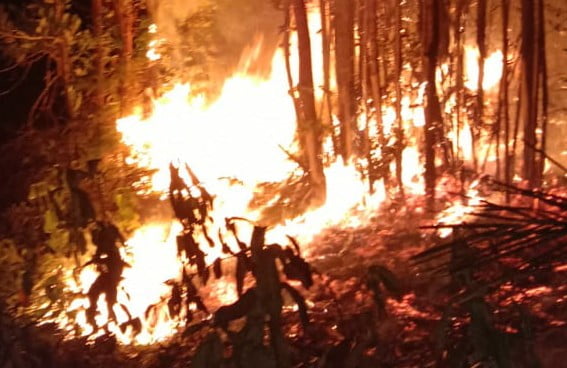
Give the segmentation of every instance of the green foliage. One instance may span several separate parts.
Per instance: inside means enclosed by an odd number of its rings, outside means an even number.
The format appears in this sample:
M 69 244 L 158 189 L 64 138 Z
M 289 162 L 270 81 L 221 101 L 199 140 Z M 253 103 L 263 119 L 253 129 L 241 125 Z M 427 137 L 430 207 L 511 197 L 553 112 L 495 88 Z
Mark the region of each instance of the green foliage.
M 23 269 L 25 260 L 23 258 L 19 253 L 17 248 L 13 241 L 6 239 L 0 239 L 0 279 L 3 281 L 0 284 L 0 300 L 9 296 L 14 296 L 18 289 L 21 273 Z
M 65 253 L 70 251 L 69 246 L 75 249 L 84 249 L 84 237 L 79 229 L 83 227 L 94 218 L 94 210 L 87 193 L 83 189 L 79 188 L 77 175 L 81 175 L 79 171 L 70 169 L 52 168 L 48 173 L 45 180 L 32 184 L 29 192 L 28 199 L 44 209 L 43 222 L 43 231 L 50 236 L 48 243 L 53 250 Z
M 17 64 L 28 68 L 34 63 L 43 59 L 48 60 L 46 74 L 45 89 L 36 103 L 36 110 L 41 105 L 48 110 L 54 102 L 53 96 L 62 88 L 63 95 L 68 99 L 71 116 L 76 115 L 81 109 L 85 95 L 85 90 L 79 88 L 73 82 L 74 77 L 83 77 L 87 75 L 83 71 L 86 59 L 83 50 L 87 44 L 85 37 L 89 37 L 87 32 L 81 30 L 81 19 L 76 15 L 69 12 L 71 1 L 60 2 L 33 2 L 23 8 L 0 8 L 0 42 L 3 46 L 3 53 L 8 56 Z
M 138 208 L 137 199 L 134 193 L 128 188 L 119 188 L 114 196 L 117 210 L 116 210 L 114 218 L 116 224 L 122 229 L 126 231 L 130 231 L 140 227 L 140 218 Z
M 190 82 L 194 93 L 204 93 L 213 95 L 219 91 L 222 83 L 215 84 L 211 82 L 221 82 L 213 78 L 213 74 L 224 74 L 229 66 L 222 57 L 221 50 L 229 46 L 222 33 L 223 29 L 226 25 L 219 22 L 216 5 L 211 1 L 204 1 L 187 19 L 173 21 L 173 26 L 168 25 L 170 31 L 164 35 L 167 39 L 160 47 L 161 58 L 153 63 L 155 68 L 159 70 L 160 77 L 168 81 L 180 81 Z M 148 35 L 144 32 L 139 40 L 149 39 Z M 139 45 L 145 51 L 148 43 Z M 155 85 L 155 81 L 149 83 Z M 158 38 L 160 33 L 158 28 Z

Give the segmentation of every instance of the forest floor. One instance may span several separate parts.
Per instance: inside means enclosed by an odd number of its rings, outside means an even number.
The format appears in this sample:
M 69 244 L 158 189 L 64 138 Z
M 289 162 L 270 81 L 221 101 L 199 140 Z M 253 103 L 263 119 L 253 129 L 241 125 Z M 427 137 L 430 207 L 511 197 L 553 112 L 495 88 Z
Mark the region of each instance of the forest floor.
M 415 210 L 423 204 L 418 200 L 381 210 L 369 224 L 360 228 L 329 228 L 316 237 L 309 246 L 308 259 L 315 270 L 313 287 L 302 293 L 308 304 L 310 325 L 304 330 L 296 311 L 290 307 L 284 307 L 284 328 L 288 338 L 294 367 L 361 367 L 468 367 L 461 362 L 457 365 L 442 358 L 450 351 L 458 355 L 468 355 L 471 344 L 466 344 L 471 317 L 465 312 L 449 308 L 450 297 L 454 293 L 449 277 L 432 278 L 417 271 L 410 258 L 438 241 L 432 231 L 419 229 L 427 220 Z M 188 367 L 197 347 L 207 334 L 207 329 L 195 331 L 189 327 L 167 341 L 147 346 L 121 346 L 112 335 L 104 335 L 91 342 L 86 337 L 66 341 L 54 325 L 22 325 L 1 314 L 2 340 L 9 343 L 0 349 L 0 362 L 6 362 L 0 368 L 49 367 L 65 368 L 70 367 Z M 561 367 L 567 360 L 567 269 L 561 269 L 552 277 L 544 280 L 532 279 L 512 291 L 506 284 L 489 297 L 491 320 L 507 341 L 513 367 Z M 368 268 L 373 265 L 385 266 L 398 277 L 400 292 L 396 295 L 383 292 L 384 309 L 377 308 L 373 292 L 366 285 Z M 523 319 L 519 317 L 519 310 L 526 310 L 531 319 L 528 344 L 518 344 Z M 529 362 L 538 359 L 540 366 Z

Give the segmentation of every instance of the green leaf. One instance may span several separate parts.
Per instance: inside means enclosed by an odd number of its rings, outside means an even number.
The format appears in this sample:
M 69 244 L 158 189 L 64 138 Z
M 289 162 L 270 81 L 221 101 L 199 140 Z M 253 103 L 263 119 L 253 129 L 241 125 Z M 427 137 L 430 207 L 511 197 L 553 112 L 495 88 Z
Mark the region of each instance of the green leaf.
M 48 195 L 48 185 L 45 181 L 41 181 L 39 182 L 31 184 L 28 195 L 28 200 L 32 201 L 38 199 L 39 199 Z
M 56 229 L 51 235 L 48 241 L 48 246 L 56 252 L 59 253 L 65 253 L 69 251 L 69 231 L 64 229 Z
M 55 210 L 53 208 L 49 208 L 44 214 L 44 220 L 43 231 L 48 234 L 50 234 L 56 231 L 58 227 L 59 221 L 59 219 L 57 215 Z

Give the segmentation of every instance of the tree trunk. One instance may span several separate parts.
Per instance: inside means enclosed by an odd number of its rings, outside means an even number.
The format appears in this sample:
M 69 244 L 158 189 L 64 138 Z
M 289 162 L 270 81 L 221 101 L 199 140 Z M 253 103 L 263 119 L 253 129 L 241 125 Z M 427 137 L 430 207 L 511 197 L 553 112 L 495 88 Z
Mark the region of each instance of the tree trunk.
M 476 118 L 473 124 L 475 126 L 472 137 L 473 141 L 473 154 L 474 166 L 475 172 L 478 168 L 478 157 L 476 153 L 477 144 L 480 137 L 480 132 L 484 126 L 483 122 L 484 114 L 484 91 L 483 87 L 484 73 L 484 67 L 486 55 L 486 22 L 487 0 L 478 0 L 477 17 L 477 45 L 479 52 L 477 86 Z
M 536 23 L 534 0 L 522 0 L 522 43 L 520 51 L 520 55 L 522 64 L 521 91 L 522 96 L 521 113 L 521 120 L 524 126 L 523 176 L 531 188 L 538 186 L 537 180 L 536 169 L 537 165 L 535 148 L 537 144 L 536 130 L 537 126 L 537 109 L 538 69 L 538 45 L 536 44 L 538 40 L 535 33 L 537 30 Z
M 57 73 L 62 82 L 63 92 L 67 117 L 72 121 L 76 118 L 72 88 L 72 68 L 70 54 L 70 41 L 64 31 L 59 36 L 58 48 L 59 52 L 58 55 L 60 59 L 56 61 L 57 65 Z M 62 0 L 57 0 L 55 4 L 55 17 L 58 24 L 63 24 L 63 18 L 65 14 L 65 2 Z
M 396 174 L 398 185 L 399 194 L 403 197 L 404 193 L 402 160 L 404 135 L 403 128 L 402 109 L 401 105 L 402 101 L 402 88 L 401 84 L 402 64 L 402 41 L 401 37 L 402 31 L 402 12 L 400 1 L 395 1 L 395 15 L 396 19 L 395 36 L 395 74 L 396 78 L 395 82 L 396 100 L 395 109 L 396 107 L 396 119 L 397 123 L 396 138 L 395 163 L 396 163 Z
M 293 73 L 291 65 L 290 39 L 291 25 L 291 13 L 292 9 L 290 5 L 290 0 L 288 0 L 284 7 L 285 13 L 283 30 L 284 28 L 284 37 L 283 44 L 285 65 L 290 96 L 291 96 L 293 102 L 296 115 L 296 120 L 298 121 L 302 118 L 301 111 L 301 105 L 299 99 L 298 93 L 293 80 Z
M 385 6 L 382 2 L 382 6 L 379 10 L 377 0 L 368 0 L 367 4 L 368 8 L 366 12 L 368 19 L 368 62 L 369 76 L 372 99 L 374 106 L 376 121 L 377 138 L 378 146 L 381 152 L 385 151 L 387 145 L 387 141 L 384 130 L 382 103 L 383 90 L 382 87 L 382 72 L 387 69 L 386 60 L 381 61 L 379 45 L 383 44 L 380 36 L 379 27 L 379 20 L 378 15 L 381 10 L 385 12 Z M 382 177 L 384 183 L 384 187 L 388 190 L 390 186 L 390 175 L 389 168 L 378 173 L 374 173 L 376 177 Z
M 321 119 L 323 123 L 330 127 L 335 155 L 339 155 L 340 144 L 338 143 L 339 139 L 336 135 L 333 126 L 333 118 L 332 95 L 330 84 L 331 76 L 331 62 L 330 27 L 329 16 L 330 18 L 329 5 L 329 0 L 320 0 L 319 4 L 320 6 L 321 32 L 323 72 L 323 91 L 324 95 L 322 103 L 321 113 Z
M 455 148 L 453 154 L 457 165 L 461 165 L 461 156 L 460 141 L 463 116 L 462 111 L 464 105 L 464 83 L 463 79 L 464 75 L 463 40 L 463 11 L 465 7 L 465 0 L 457 0 L 453 32 L 455 40 L 456 54 L 456 107 L 455 105 L 456 123 L 454 128 L 456 137 Z
M 256 282 L 256 287 L 259 301 L 264 312 L 269 316 L 268 321 L 268 325 L 270 333 L 270 342 L 275 355 L 277 368 L 288 368 L 291 366 L 289 350 L 282 327 L 282 309 L 283 303 L 279 278 L 278 271 L 273 253 L 264 248 L 266 227 L 254 227 L 250 244 L 252 260 L 255 266 L 253 272 Z
M 299 137 L 304 161 L 307 165 L 308 173 L 313 190 L 311 198 L 313 205 L 320 205 L 324 203 L 326 195 L 326 187 L 322 161 L 322 135 L 321 126 L 316 115 L 312 69 L 310 38 L 308 26 L 306 9 L 304 0 L 293 0 L 292 4 L 294 11 L 298 40 L 299 66 L 299 77 L 298 86 L 300 111 L 299 114 L 298 125 Z
M 366 8 L 367 20 L 367 24 L 368 60 L 368 75 L 370 83 L 372 99 L 374 105 L 378 134 L 378 140 L 380 147 L 384 147 L 386 143 L 384 133 L 382 117 L 382 95 L 380 71 L 378 57 L 378 41 L 379 43 L 377 32 L 378 23 L 377 18 L 377 7 L 376 0 L 367 0 Z
M 548 116 L 549 94 L 547 69 L 546 52 L 545 21 L 545 13 L 544 0 L 538 0 L 537 7 L 538 5 L 538 60 L 538 73 L 540 77 L 542 93 L 541 110 L 542 127 L 540 152 L 537 162 L 535 184 L 533 185 L 540 187 L 543 180 L 543 175 L 545 168 L 546 139 L 548 124 Z
M 513 174 L 511 168 L 510 145 L 510 124 L 509 107 L 508 62 L 508 34 L 509 18 L 510 0 L 502 0 L 501 8 L 502 14 L 502 36 L 503 70 L 501 84 L 502 111 L 504 122 L 504 140 L 505 144 L 504 161 L 504 180 L 507 185 L 511 184 Z M 510 198 L 508 191 L 506 194 L 506 201 L 509 202 Z
M 441 0 L 422 0 L 421 7 L 422 30 L 424 57 L 424 68 L 427 82 L 425 104 L 425 124 L 424 128 L 425 144 L 425 187 L 427 199 L 427 208 L 429 212 L 433 211 L 434 207 L 436 180 L 435 153 L 437 143 L 437 132 L 442 124 L 442 120 L 440 104 L 436 89 L 436 70 L 438 59 L 440 36 L 440 26 Z
M 93 35 L 96 40 L 96 57 L 95 61 L 96 85 L 94 100 L 96 108 L 102 107 L 104 103 L 103 87 L 104 75 L 104 54 L 102 32 L 103 34 L 102 17 L 102 0 L 92 0 L 91 7 L 92 7 L 93 27 Z
M 134 11 L 134 6 L 132 0 L 114 0 L 114 5 L 117 23 L 119 24 L 120 33 L 122 42 L 121 59 L 121 76 L 120 80 L 119 93 L 122 98 L 121 109 L 123 111 L 128 108 L 135 90 L 132 85 L 135 80 L 132 76 L 131 62 L 133 53 L 133 39 Z
M 350 0 L 335 0 L 334 24 L 335 34 L 335 52 L 336 74 L 339 104 L 339 118 L 341 125 L 341 153 L 344 161 L 347 162 L 351 157 L 353 153 L 353 143 L 355 136 L 355 114 L 354 91 L 354 6 Z

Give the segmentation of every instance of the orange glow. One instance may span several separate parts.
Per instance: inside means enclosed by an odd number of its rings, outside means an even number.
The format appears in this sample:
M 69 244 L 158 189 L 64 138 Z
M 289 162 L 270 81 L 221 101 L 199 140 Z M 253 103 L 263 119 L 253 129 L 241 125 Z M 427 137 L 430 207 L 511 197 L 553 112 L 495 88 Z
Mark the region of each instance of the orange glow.
M 156 61 L 160 59 L 161 59 L 161 55 L 158 50 L 158 49 L 165 41 L 165 39 L 161 38 L 152 38 L 149 43 L 148 45 L 148 49 L 146 53 L 146 57 L 151 61 Z M 157 33 L 158 29 L 157 25 L 155 24 L 151 24 L 148 28 L 148 33 L 152 34 L 153 35 Z
M 116 127 L 130 151 L 127 162 L 156 172 L 136 188 L 141 195 L 156 194 L 163 199 L 167 198 L 170 180 L 169 163 L 188 164 L 211 194 L 215 196 L 214 211 L 210 214 L 216 227 L 209 232 L 215 235 L 225 218 L 236 216 L 257 220 L 260 211 L 251 211 L 248 206 L 260 182 L 281 182 L 297 169 L 297 164 L 291 161 L 285 151 L 296 152 L 296 116 L 289 90 L 283 50 L 278 50 L 273 57 L 270 76 L 262 77 L 248 73 L 249 66 L 259 54 L 262 40 L 258 38 L 247 50 L 240 63 L 240 69 L 225 81 L 219 97 L 213 101 L 193 92 L 190 84 L 179 82 L 153 101 L 153 110 L 147 117 L 140 111 L 117 120 Z M 142 332 L 135 336 L 130 331 L 120 332 L 119 324 L 128 321 L 126 313 L 116 306 L 117 322 L 109 322 L 102 298 L 98 302 L 100 312 L 97 318 L 98 326 L 106 324 L 122 343 L 150 344 L 171 337 L 182 324 L 181 319 L 170 317 L 166 303 L 158 307 L 156 317 L 150 321 L 144 316 L 148 307 L 170 296 L 170 290 L 165 281 L 179 278 L 182 261 L 176 254 L 176 236 L 182 228 L 177 222 L 157 222 L 143 225 L 128 240 L 122 255 L 130 267 L 125 269 L 118 296 L 119 303 L 125 306 L 133 318 L 141 318 Z M 357 227 L 366 224 L 386 198 L 385 189 L 377 182 L 374 194 L 368 194 L 368 183 L 356 168 L 366 163 L 336 160 L 325 167 L 327 186 L 327 203 L 271 229 L 267 235 L 268 241 L 287 243 L 285 235 L 295 236 L 304 246 L 323 229 L 330 226 Z M 407 136 L 408 145 L 403 152 L 403 180 L 409 194 L 423 194 L 422 170 L 416 136 Z M 401 115 L 404 131 L 421 131 L 425 123 L 422 102 L 426 84 L 421 84 L 416 102 L 406 96 L 401 101 Z M 319 14 L 310 10 L 308 19 L 311 33 L 315 94 L 319 100 L 323 92 L 319 87 L 323 82 Z M 59 325 L 70 332 L 77 325 L 82 335 L 92 334 L 92 328 L 86 321 L 85 311 L 89 302 L 84 296 L 75 300 L 67 311 L 77 313 L 73 321 L 67 316 L 56 320 Z M 66 277 L 67 289 L 85 294 L 98 275 L 93 268 L 84 268 L 76 281 L 70 271 Z M 237 297 L 229 282 L 222 279 L 212 285 L 211 289 L 222 303 L 232 302 Z M 454 206 L 439 216 L 441 222 L 457 221 L 470 213 L 471 200 L 468 205 Z M 391 134 L 396 126 L 396 114 L 392 102 L 382 108 L 385 135 Z M 153 36 L 146 55 L 152 62 L 161 58 L 158 48 L 165 40 L 158 37 L 158 30 L 154 25 L 149 31 Z M 462 129 L 460 145 L 465 157 L 470 157 L 470 139 L 466 136 L 468 129 Z M 294 34 L 290 40 L 292 70 L 297 70 L 296 38 Z M 206 262 L 213 262 L 221 253 L 219 244 L 207 250 Z M 497 77 L 486 74 L 485 82 L 489 88 Z M 473 69 L 467 69 L 469 79 L 474 81 Z M 472 185 L 468 195 L 477 196 Z M 249 234 L 240 234 L 243 240 L 249 239 Z M 486 68 L 494 63 L 489 57 Z M 307 245 L 306 255 L 311 251 Z
M 171 162 L 189 165 L 215 199 L 214 210 L 211 214 L 215 224 L 224 224 L 225 217 L 240 216 L 255 220 L 260 213 L 250 211 L 248 206 L 258 183 L 282 181 L 296 169 L 296 163 L 290 161 L 282 147 L 289 151 L 295 151 L 296 118 L 292 100 L 289 95 L 283 51 L 278 49 L 273 58 L 271 73 L 267 79 L 248 74 L 247 66 L 257 56 L 261 41 L 260 37 L 247 50 L 241 61 L 239 70 L 225 82 L 219 97 L 214 101 L 207 101 L 203 95 L 194 95 L 189 84 L 178 83 L 153 102 L 153 110 L 149 117 L 144 117 L 139 107 L 134 114 L 119 119 L 116 126 L 131 153 L 126 162 L 157 171 L 137 187 L 140 194 L 158 194 L 163 199 L 167 198 L 170 176 L 168 167 Z M 122 343 L 148 344 L 165 339 L 174 334 L 182 321 L 169 315 L 166 304 L 159 305 L 156 319 L 145 319 L 145 311 L 149 306 L 169 297 L 171 291 L 164 281 L 179 278 L 182 262 L 176 254 L 176 236 L 182 228 L 177 222 L 146 223 L 129 238 L 122 257 L 131 267 L 125 269 L 118 296 L 119 304 L 125 305 L 132 317 L 142 320 L 142 332 L 135 337 L 131 331 L 121 332 L 118 326 L 129 318 L 119 305 L 114 308 L 119 322 L 109 322 L 102 295 L 97 304 L 99 313 L 96 318 L 98 326 L 106 324 Z M 330 225 L 357 226 L 364 224 L 384 198 L 384 191 L 379 189 L 373 197 L 367 194 L 368 185 L 360 176 L 354 165 L 337 161 L 325 169 L 329 201 L 322 207 L 273 229 L 268 234 L 268 241 L 287 242 L 285 235 L 297 236 L 300 241 L 307 242 L 323 228 Z M 66 317 L 55 320 L 65 329 L 71 331 L 77 324 L 82 335 L 92 334 L 92 328 L 86 321 L 87 297 L 76 299 L 68 310 L 77 314 L 73 321 Z M 79 279 L 75 282 L 70 271 L 66 279 L 67 289 L 76 292 L 86 294 L 98 275 L 91 267 L 82 270 Z M 314 71 L 322 71 L 318 14 L 310 11 L 309 18 L 312 35 Z M 211 284 L 210 290 L 223 303 L 233 302 L 236 297 L 234 289 L 222 279 Z M 161 56 L 157 50 L 161 40 L 157 35 L 157 27 L 152 27 L 149 32 L 154 35 L 147 56 L 150 60 L 158 60 Z M 221 253 L 218 246 L 206 249 L 206 262 L 213 262 Z M 297 71 L 296 37 L 291 36 L 292 67 Z M 316 96 L 321 97 L 322 72 L 314 72 Z M 240 235 L 243 240 L 250 239 L 244 228 Z M 211 234 L 216 234 L 218 227 L 211 230 Z
M 457 202 L 443 211 L 437 216 L 436 221 L 439 224 L 443 224 L 448 225 L 460 223 L 466 220 L 468 215 L 472 213 L 477 205 L 479 205 L 483 199 L 479 194 L 478 187 L 479 181 L 477 180 L 471 183 L 466 194 L 465 199 Z M 452 229 L 448 228 L 438 230 L 439 236 L 443 238 L 447 237 L 452 234 Z
M 503 71 L 503 53 L 499 50 L 488 55 L 484 62 L 484 74 L 482 84 L 484 90 L 489 90 L 499 84 Z M 465 46 L 465 59 L 466 79 L 465 86 L 472 91 L 476 91 L 478 86 L 479 70 L 478 66 L 479 52 L 476 47 Z
M 115 334 L 120 342 L 125 343 L 149 344 L 167 338 L 179 326 L 179 321 L 170 317 L 165 309 L 158 314 L 156 323 L 150 324 L 144 317 L 146 309 L 151 305 L 160 301 L 160 297 L 165 296 L 169 293 L 169 287 L 163 282 L 177 277 L 181 264 L 177 261 L 175 241 L 175 236 L 179 228 L 175 229 L 175 224 L 156 223 L 147 225 L 136 231 L 128 241 L 126 248 L 122 250 L 122 257 L 131 267 L 124 268 L 123 279 L 119 285 L 118 302 L 126 307 L 132 318 L 140 318 L 142 322 L 142 332 L 134 337 L 127 329 L 124 334 L 118 326 L 129 319 L 125 311 L 118 304 L 114 308 L 118 322 L 108 321 L 108 315 L 103 295 L 99 299 L 97 305 L 100 312 L 96 318 L 97 326 L 108 325 L 108 329 Z M 67 316 L 57 321 L 64 329 L 71 331 L 74 323 L 78 326 L 82 335 L 90 335 L 93 331 L 92 326 L 87 323 L 86 310 L 89 304 L 86 294 L 98 275 L 92 265 L 82 270 L 76 283 L 70 269 L 66 278 L 67 286 L 72 292 L 81 293 L 86 297 L 75 299 L 68 308 L 69 313 L 76 312 L 75 320 L 71 321 Z M 97 337 L 104 330 L 100 331 L 91 337 Z

